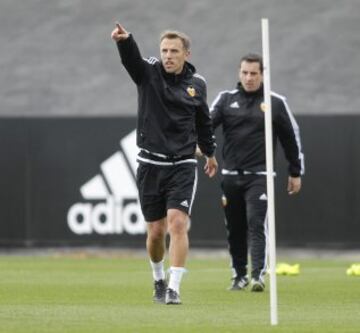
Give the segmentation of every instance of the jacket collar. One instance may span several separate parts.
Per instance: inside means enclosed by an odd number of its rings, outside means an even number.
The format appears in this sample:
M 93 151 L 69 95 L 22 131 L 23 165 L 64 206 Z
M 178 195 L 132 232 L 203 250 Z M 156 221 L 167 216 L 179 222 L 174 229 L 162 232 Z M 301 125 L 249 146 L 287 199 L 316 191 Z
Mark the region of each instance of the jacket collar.
M 263 84 L 261 84 L 258 90 L 251 92 L 249 92 L 245 91 L 245 90 L 241 84 L 241 82 L 238 82 L 236 86 L 240 93 L 246 97 L 250 98 L 252 97 L 263 96 Z
M 161 71 L 163 76 L 167 82 L 172 83 L 176 83 L 182 81 L 183 79 L 187 79 L 191 77 L 196 73 L 196 69 L 195 68 L 191 63 L 187 62 L 185 62 L 182 72 L 178 74 L 171 73 L 167 73 L 161 63 Z

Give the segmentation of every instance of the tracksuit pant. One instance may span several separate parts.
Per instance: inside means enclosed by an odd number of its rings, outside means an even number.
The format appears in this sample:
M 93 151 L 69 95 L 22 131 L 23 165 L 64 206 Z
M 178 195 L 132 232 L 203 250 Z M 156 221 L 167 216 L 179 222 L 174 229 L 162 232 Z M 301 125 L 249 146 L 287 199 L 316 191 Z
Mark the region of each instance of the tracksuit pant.
M 240 175 L 225 175 L 222 182 L 223 196 L 223 204 L 225 215 L 225 222 L 227 230 L 227 237 L 230 255 L 232 260 L 232 266 L 237 276 L 243 276 L 247 275 L 248 254 L 248 247 L 250 248 L 251 266 L 251 277 L 257 279 L 262 278 L 266 271 L 266 263 L 267 213 L 266 176 L 253 174 L 249 175 L 238 174 Z

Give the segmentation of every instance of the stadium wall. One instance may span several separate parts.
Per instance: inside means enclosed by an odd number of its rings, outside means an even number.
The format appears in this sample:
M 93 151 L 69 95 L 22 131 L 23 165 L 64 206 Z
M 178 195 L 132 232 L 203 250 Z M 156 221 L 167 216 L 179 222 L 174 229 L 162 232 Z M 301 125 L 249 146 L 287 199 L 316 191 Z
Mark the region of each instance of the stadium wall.
M 0 246 L 62 246 L 85 245 L 131 247 L 144 247 L 145 225 L 139 208 L 135 183 L 136 161 L 135 129 L 136 117 L 92 118 L 9 118 L 0 119 L 0 147 L 3 158 L 0 167 L 0 198 L 1 202 L 0 219 Z M 280 149 L 277 157 L 276 198 L 276 223 L 277 245 L 285 247 L 313 247 L 360 248 L 359 238 L 360 230 L 360 193 L 359 186 L 360 152 L 358 146 L 360 139 L 360 117 L 355 115 L 339 116 L 315 116 L 303 115 L 297 117 L 301 129 L 306 163 L 306 174 L 303 179 L 303 190 L 296 197 L 289 197 L 286 192 L 286 163 Z M 204 160 L 199 160 L 199 186 L 193 213 L 190 234 L 192 247 L 226 247 L 226 234 L 221 206 L 220 175 L 214 180 L 208 179 L 202 172 Z M 218 157 L 221 163 L 221 134 L 218 133 L 219 142 Z

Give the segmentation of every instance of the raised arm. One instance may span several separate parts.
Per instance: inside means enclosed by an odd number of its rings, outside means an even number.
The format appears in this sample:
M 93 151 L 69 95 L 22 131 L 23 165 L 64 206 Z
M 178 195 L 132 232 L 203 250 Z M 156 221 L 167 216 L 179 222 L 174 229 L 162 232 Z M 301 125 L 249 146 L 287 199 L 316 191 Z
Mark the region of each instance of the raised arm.
M 117 44 L 118 49 L 121 59 L 122 63 L 126 69 L 132 79 L 138 86 L 142 81 L 145 74 L 145 63 L 141 55 L 137 45 L 133 37 L 120 23 L 116 23 L 116 28 L 111 32 L 111 37 Z

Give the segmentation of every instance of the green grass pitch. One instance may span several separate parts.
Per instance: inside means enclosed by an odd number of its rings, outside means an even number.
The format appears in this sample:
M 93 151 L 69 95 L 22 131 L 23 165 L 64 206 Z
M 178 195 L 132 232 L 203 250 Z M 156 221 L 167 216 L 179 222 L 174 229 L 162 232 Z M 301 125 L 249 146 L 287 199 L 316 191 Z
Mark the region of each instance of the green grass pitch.
M 171 332 L 282 332 L 286 333 L 297 332 L 360 332 L 360 277 L 349 277 L 344 273 L 351 262 L 344 260 L 312 260 L 308 259 L 296 260 L 301 266 L 301 274 L 295 277 L 278 276 L 278 299 L 279 325 L 275 327 L 270 326 L 269 297 L 269 284 L 265 293 L 253 293 L 249 291 L 231 292 L 226 290 L 230 282 L 229 260 L 222 258 L 190 258 L 187 267 L 189 271 L 184 277 L 181 292 L 183 304 L 179 306 L 154 305 L 151 300 L 152 292 L 151 275 L 147 258 L 139 256 L 129 257 L 50 256 L 2 256 L 0 258 L 0 332 L 8 333 L 17 332 L 77 332 Z

